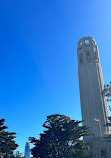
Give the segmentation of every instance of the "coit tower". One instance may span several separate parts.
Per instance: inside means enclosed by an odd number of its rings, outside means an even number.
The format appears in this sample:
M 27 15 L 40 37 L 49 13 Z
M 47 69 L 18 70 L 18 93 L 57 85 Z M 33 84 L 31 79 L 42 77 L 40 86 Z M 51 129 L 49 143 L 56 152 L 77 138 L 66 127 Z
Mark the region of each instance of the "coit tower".
M 109 117 L 108 110 L 107 101 L 105 97 L 103 96 L 104 84 L 102 72 L 99 55 L 98 49 L 97 45 L 95 41 L 92 37 L 85 37 L 81 39 L 80 39 L 78 43 L 77 53 L 78 59 L 78 66 L 79 86 L 80 92 L 81 108 L 83 124 L 90 128 L 91 131 L 95 138 L 96 137 L 100 137 L 106 134 L 109 134 L 110 132 L 108 127 L 106 126 L 105 126 L 108 121 L 108 115 Z

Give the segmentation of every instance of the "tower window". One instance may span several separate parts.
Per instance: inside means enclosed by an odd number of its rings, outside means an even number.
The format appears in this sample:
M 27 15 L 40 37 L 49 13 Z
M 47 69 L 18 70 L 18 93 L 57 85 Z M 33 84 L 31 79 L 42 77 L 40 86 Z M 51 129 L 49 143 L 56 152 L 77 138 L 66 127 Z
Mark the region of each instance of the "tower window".
M 85 43 L 88 44 L 89 44 L 89 40 L 85 40 Z
M 87 56 L 91 55 L 90 54 L 89 50 L 87 53 Z
M 91 61 L 91 55 L 90 51 L 87 51 L 86 54 L 87 61 Z
M 107 158 L 107 150 L 103 149 L 101 151 L 101 158 Z
M 95 41 L 92 41 L 92 44 L 95 44 Z

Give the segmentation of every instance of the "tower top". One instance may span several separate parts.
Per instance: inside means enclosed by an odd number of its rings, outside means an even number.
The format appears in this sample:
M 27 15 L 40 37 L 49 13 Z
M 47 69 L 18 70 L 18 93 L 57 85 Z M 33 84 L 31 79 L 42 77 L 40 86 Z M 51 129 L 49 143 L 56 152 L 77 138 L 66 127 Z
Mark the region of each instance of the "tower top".
M 83 37 L 85 38 L 81 38 L 78 42 L 78 47 L 81 47 L 83 45 L 96 45 L 95 39 L 91 37 Z

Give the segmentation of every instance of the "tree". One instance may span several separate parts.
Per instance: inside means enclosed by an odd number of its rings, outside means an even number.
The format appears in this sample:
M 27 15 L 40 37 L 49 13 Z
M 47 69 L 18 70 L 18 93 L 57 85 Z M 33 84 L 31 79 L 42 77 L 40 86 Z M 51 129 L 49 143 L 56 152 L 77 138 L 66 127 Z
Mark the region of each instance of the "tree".
M 16 133 L 14 132 L 10 132 L 4 131 L 8 128 L 5 124 L 4 126 L 5 119 L 0 119 L 0 156 L 2 156 L 4 158 L 12 158 L 13 156 L 13 151 L 19 146 L 15 143 L 14 139 L 16 136 L 15 137 Z
M 107 101 L 107 102 L 111 102 L 111 81 L 110 84 L 108 84 L 104 85 L 103 96 L 106 97 Z M 108 117 L 109 122 L 105 125 L 110 126 L 111 126 L 111 116 Z M 111 110 L 111 106 L 109 106 L 110 112 Z
M 111 81 L 110 84 L 108 84 L 104 85 L 103 96 L 106 97 L 107 101 L 107 102 L 111 102 Z M 111 116 L 109 116 L 108 119 L 108 121 L 105 126 L 107 126 L 111 128 Z M 111 142 L 111 135 L 110 133 L 108 137 L 104 137 L 106 138 L 108 142 Z M 111 106 L 109 106 L 110 112 L 111 110 Z
M 47 119 L 43 126 L 45 128 L 44 132 L 40 134 L 40 138 L 38 139 L 37 139 L 33 137 L 29 137 L 30 143 L 33 143 L 34 147 L 31 150 L 32 154 L 34 158 L 69 158 L 73 157 L 78 158 L 83 158 L 83 154 L 84 150 L 88 150 L 89 146 L 82 140 L 80 140 L 81 137 L 87 135 L 89 130 L 86 126 L 82 126 L 78 125 L 83 121 L 78 121 L 72 120 L 68 117 L 64 115 L 54 114 L 53 115 L 47 116 Z
M 20 151 L 16 151 L 15 155 L 14 153 L 14 158 L 24 158 L 23 154 L 24 155 L 25 154 L 18 152 Z

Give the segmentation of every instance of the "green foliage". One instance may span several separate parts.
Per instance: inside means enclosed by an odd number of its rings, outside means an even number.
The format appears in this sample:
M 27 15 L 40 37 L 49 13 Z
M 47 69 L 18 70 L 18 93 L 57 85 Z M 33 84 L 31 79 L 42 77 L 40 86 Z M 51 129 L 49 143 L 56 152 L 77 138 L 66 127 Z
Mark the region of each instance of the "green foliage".
M 14 132 L 10 132 L 4 131 L 8 128 L 5 124 L 4 126 L 5 119 L 0 119 L 0 156 L 3 156 L 3 158 L 10 158 L 8 157 L 12 158 L 13 156 L 13 151 L 19 146 L 15 143 L 14 139 L 16 136 L 15 137 L 16 133 Z
M 88 128 L 85 126 L 80 126 L 81 121 L 78 121 L 72 120 L 68 117 L 64 115 L 54 114 L 53 115 L 47 116 L 47 119 L 43 126 L 45 128 L 44 132 L 40 134 L 40 139 L 37 139 L 33 137 L 29 137 L 30 143 L 33 143 L 34 146 L 31 151 L 34 158 L 73 158 L 71 157 L 79 158 L 83 158 L 83 151 L 89 149 L 89 146 L 82 140 L 80 140 L 81 137 L 87 135 L 88 131 Z
M 23 153 L 21 153 L 18 151 L 16 151 L 15 155 L 14 153 L 14 158 L 23 158 Z

